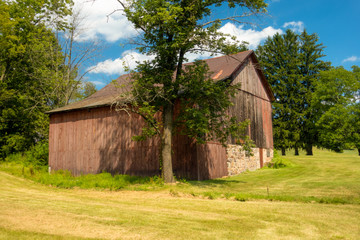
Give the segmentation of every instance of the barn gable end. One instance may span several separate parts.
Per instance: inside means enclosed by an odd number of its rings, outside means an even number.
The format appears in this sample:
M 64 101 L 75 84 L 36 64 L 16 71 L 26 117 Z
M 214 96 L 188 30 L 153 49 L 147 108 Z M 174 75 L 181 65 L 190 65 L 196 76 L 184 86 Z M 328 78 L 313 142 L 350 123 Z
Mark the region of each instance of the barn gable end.
M 129 115 L 124 112 L 117 112 L 111 109 L 112 102 L 124 88 L 118 89 L 111 84 L 84 100 L 50 112 L 49 166 L 52 170 L 67 169 L 75 175 L 90 173 L 99 173 L 105 171 L 114 174 L 124 174 L 144 176 L 159 175 L 159 165 L 158 161 L 160 152 L 159 138 L 150 139 L 143 142 L 135 142 L 131 140 L 132 136 L 139 134 L 144 123 L 140 116 L 133 114 Z M 235 144 L 234 139 L 230 140 L 227 150 L 218 143 L 212 142 L 201 145 L 185 136 L 174 136 L 173 143 L 173 167 L 175 176 L 199 180 L 217 178 L 259 168 L 271 160 L 273 147 L 272 136 L 271 103 L 273 95 L 258 65 L 255 55 L 251 50 L 234 55 L 215 58 L 206 60 L 213 75 L 214 80 L 232 79 L 233 83 L 241 82 L 241 88 L 234 99 L 234 106 L 228 110 L 229 115 L 236 116 L 239 121 L 250 120 L 250 124 L 248 132 L 255 143 L 254 156 L 246 157 L 240 146 Z M 130 75 L 123 75 L 118 80 L 119 84 L 129 83 Z
M 271 103 L 273 96 L 259 66 L 255 56 L 246 59 L 246 60 L 233 76 L 233 83 L 236 84 L 241 83 L 241 88 L 233 100 L 234 105 L 229 110 L 229 115 L 236 117 L 238 121 L 242 121 L 249 120 L 250 124 L 247 133 L 254 142 L 256 146 L 253 150 L 254 156 L 247 157 L 239 145 L 235 145 L 236 141 L 232 138 L 227 149 L 227 153 L 228 175 L 235 175 L 248 170 L 254 170 L 262 167 L 272 160 L 273 154 L 272 112 Z M 242 158 L 242 161 L 237 160 Z

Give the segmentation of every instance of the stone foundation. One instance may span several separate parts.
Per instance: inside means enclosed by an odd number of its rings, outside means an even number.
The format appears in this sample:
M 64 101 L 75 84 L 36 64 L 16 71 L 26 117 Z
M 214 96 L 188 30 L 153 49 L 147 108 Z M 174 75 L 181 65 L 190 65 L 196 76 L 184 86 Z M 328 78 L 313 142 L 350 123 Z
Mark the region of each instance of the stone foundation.
M 260 157 L 262 156 L 263 163 L 262 166 L 266 165 L 272 160 L 273 156 L 273 149 L 252 148 L 253 156 L 246 156 L 245 152 L 240 145 L 228 145 L 227 150 L 227 160 L 228 176 L 236 175 L 248 170 L 251 171 L 261 168 L 261 161 Z

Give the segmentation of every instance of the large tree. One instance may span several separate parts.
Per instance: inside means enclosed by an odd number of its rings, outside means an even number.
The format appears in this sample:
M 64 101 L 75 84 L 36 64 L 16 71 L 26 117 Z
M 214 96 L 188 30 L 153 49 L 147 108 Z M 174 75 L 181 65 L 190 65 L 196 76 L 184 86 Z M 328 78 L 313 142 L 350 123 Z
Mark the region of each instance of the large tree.
M 331 64 L 322 60 L 325 55 L 323 52 L 324 48 L 325 48 L 322 43 L 318 43 L 319 37 L 315 34 L 308 34 L 305 29 L 300 35 L 300 67 L 301 84 L 302 86 L 301 90 L 302 100 L 301 108 L 302 118 L 300 119 L 301 127 L 301 132 L 300 141 L 306 151 L 307 155 L 313 155 L 312 147 L 318 144 L 318 131 L 315 124 L 319 116 L 316 108 L 312 104 L 312 100 L 315 89 L 316 82 L 319 81 L 319 75 L 321 71 L 329 70 Z
M 140 46 L 138 50 L 142 53 L 155 56 L 154 60 L 139 64 L 133 74 L 134 83 L 131 95 L 127 99 L 131 102 L 132 110 L 142 115 L 148 124 L 140 138 L 152 136 L 156 134 L 161 134 L 162 146 L 161 154 L 162 160 L 162 171 L 165 182 L 173 182 L 172 159 L 171 153 L 172 135 L 180 132 L 194 138 L 200 143 L 210 139 L 215 139 L 224 143 L 230 133 L 236 135 L 243 128 L 243 124 L 238 123 L 233 119 L 226 116 L 225 111 L 231 104 L 230 98 L 235 92 L 235 87 L 229 86 L 229 82 L 223 81 L 216 83 L 209 78 L 208 69 L 204 63 L 197 62 L 184 68 L 187 53 L 197 53 L 205 51 L 216 53 L 234 53 L 240 50 L 237 43 L 229 43 L 228 36 L 218 31 L 223 21 L 230 21 L 241 22 L 243 17 L 248 17 L 265 11 L 266 5 L 263 0 L 233 0 L 229 1 L 217 0 L 134 0 L 126 1 L 118 0 L 122 7 L 127 18 L 140 32 Z M 213 15 L 213 11 L 220 6 L 232 8 L 238 7 L 239 15 L 222 18 L 217 18 Z M 174 116 L 174 106 L 180 99 L 180 114 Z M 162 119 L 156 118 L 156 112 L 162 112 Z M 120 104 L 121 109 L 125 104 Z
M 301 84 L 299 80 L 299 71 L 298 67 L 300 63 L 299 54 L 299 36 L 291 30 L 287 30 L 285 34 L 275 34 L 272 38 L 268 38 L 263 45 L 258 47 L 257 54 L 263 68 L 268 81 L 271 85 L 274 93 L 275 101 L 273 106 L 274 147 L 281 150 L 283 155 L 285 155 L 285 150 L 295 146 L 300 139 L 300 127 L 298 121 L 300 117 L 301 97 L 299 90 L 301 89 Z
M 314 90 L 314 85 L 319 76 L 319 72 L 328 69 L 330 64 L 320 59 L 323 57 L 323 45 L 318 42 L 318 38 L 316 34 L 309 34 L 304 30 L 300 35 L 291 30 L 287 30 L 285 34 L 276 34 L 265 41 L 264 44 L 259 46 L 257 50 L 258 56 L 267 78 L 274 92 L 275 100 L 273 107 L 274 137 L 275 147 L 281 149 L 284 155 L 287 148 L 295 148 L 295 153 L 298 154 L 298 148 L 304 148 L 308 155 L 312 155 L 312 146 L 317 143 L 318 133 L 316 129 L 315 123 L 318 116 L 316 111 L 312 105 L 312 98 Z
M 61 73 L 54 68 L 63 68 L 61 64 L 52 64 L 56 62 L 60 63 L 63 56 L 57 40 L 51 28 L 49 27 L 50 23 L 60 28 L 64 28 L 66 24 L 64 18 L 71 13 L 69 9 L 71 2 L 67 0 L 17 1 L 6 1 L 0 0 L 0 41 L 1 45 L 0 52 L 0 142 L 0 157 L 13 152 L 26 150 L 31 145 L 38 141 L 47 137 L 48 120 L 44 112 L 50 109 L 52 105 L 56 100 L 56 96 L 52 94 L 57 86 L 57 82 L 62 78 Z
M 316 123 L 319 133 L 319 144 L 323 147 L 333 150 L 337 152 L 341 152 L 348 147 L 355 147 L 360 149 L 360 140 L 359 136 L 360 132 L 360 108 L 358 95 L 360 90 L 360 82 L 356 72 L 358 67 L 354 66 L 353 68 L 353 72 L 347 70 L 342 67 L 333 68 L 330 70 L 321 72 L 319 80 L 316 84 L 313 100 L 313 104 L 316 108 L 320 116 Z

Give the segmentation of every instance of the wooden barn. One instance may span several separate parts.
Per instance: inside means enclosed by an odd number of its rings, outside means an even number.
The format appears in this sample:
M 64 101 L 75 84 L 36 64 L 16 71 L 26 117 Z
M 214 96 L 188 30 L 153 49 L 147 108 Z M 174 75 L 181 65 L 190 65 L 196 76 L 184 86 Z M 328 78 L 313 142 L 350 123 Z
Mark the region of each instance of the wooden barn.
M 91 96 L 81 101 L 50 111 L 49 156 L 49 169 L 54 170 L 65 169 L 70 171 L 75 175 L 92 173 L 109 172 L 115 174 L 124 174 L 144 176 L 149 176 L 159 174 L 159 139 L 155 138 L 140 142 L 131 141 L 132 136 L 139 134 L 144 123 L 140 116 L 134 114 L 129 116 L 126 112 L 116 112 L 111 106 L 120 94 L 125 91 L 129 91 L 130 75 L 123 75 L 116 80 L 119 85 L 124 86 L 120 88 L 111 83 Z M 239 121 L 250 120 L 248 132 L 256 146 L 253 150 L 255 155 L 248 158 L 238 145 L 230 141 L 227 149 L 215 142 L 209 142 L 205 144 L 198 144 L 194 141 L 184 136 L 174 136 L 173 143 L 173 167 L 175 176 L 198 180 L 209 179 L 238 174 L 244 171 L 258 169 L 271 160 L 273 153 L 272 118 L 271 102 L 274 98 L 270 88 L 259 66 L 254 51 L 246 51 L 234 55 L 218 57 L 206 60 L 214 80 L 231 79 L 233 83 L 242 83 L 234 101 L 234 106 L 227 111 L 231 116 L 236 116 Z

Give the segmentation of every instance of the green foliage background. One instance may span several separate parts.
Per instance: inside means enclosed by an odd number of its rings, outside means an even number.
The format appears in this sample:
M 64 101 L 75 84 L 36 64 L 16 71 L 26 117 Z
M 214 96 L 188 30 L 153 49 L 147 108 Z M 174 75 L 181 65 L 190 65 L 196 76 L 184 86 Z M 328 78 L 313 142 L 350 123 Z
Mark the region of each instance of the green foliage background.
M 48 139 L 48 129 L 49 123 L 48 116 L 45 112 L 57 107 L 63 106 L 67 101 L 66 91 L 73 86 L 77 73 L 73 70 L 70 81 L 66 81 L 69 67 L 65 64 L 64 52 L 54 31 L 64 31 L 70 27 L 65 19 L 71 15 L 72 4 L 71 0 L 9 1 L 1 0 L 0 5 L 0 122 L 0 159 L 17 152 L 24 152 L 39 142 L 38 150 L 31 149 L 38 153 Z M 71 97 L 72 102 L 96 91 L 94 85 L 89 82 L 76 86 Z M 46 161 L 42 156 L 38 161 Z

